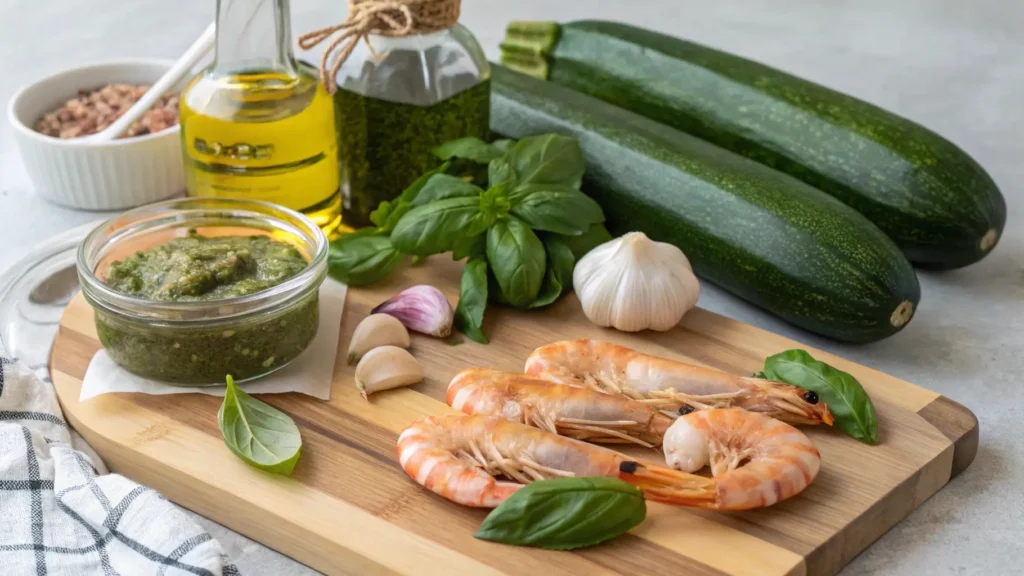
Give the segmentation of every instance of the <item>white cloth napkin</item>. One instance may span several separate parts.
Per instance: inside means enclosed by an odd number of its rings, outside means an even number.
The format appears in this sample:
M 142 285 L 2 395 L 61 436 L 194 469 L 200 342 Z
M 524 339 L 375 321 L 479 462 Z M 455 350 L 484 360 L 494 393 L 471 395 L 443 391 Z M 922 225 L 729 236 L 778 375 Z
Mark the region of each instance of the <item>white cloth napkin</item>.
M 219 543 L 183 512 L 158 493 L 117 474 L 110 474 L 98 456 L 64 421 L 53 387 L 17 360 L 4 357 L 0 345 L 0 518 L 0 573 L 4 576 L 68 576 L 95 575 L 170 576 L 175 575 L 240 576 L 239 570 L 224 553 Z
M 337 353 L 341 320 L 348 286 L 329 279 L 322 284 L 319 294 L 320 319 L 317 333 L 309 347 L 287 366 L 265 377 L 239 385 L 242 389 L 251 394 L 298 392 L 323 400 L 329 400 L 334 366 Z M 117 392 L 135 392 L 159 395 L 166 394 L 199 393 L 223 397 L 225 390 L 224 386 L 200 387 L 182 387 L 148 379 L 132 374 L 118 366 L 103 349 L 94 356 L 89 365 L 82 385 L 79 400 L 83 401 L 102 394 Z

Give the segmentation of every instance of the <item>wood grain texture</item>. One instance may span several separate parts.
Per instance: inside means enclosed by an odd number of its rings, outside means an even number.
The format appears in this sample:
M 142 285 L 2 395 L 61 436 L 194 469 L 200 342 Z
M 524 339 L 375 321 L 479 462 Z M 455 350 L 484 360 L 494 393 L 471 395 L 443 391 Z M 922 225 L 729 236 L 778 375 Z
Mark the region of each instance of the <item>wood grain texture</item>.
M 977 421 L 967 409 L 931 391 L 756 328 L 698 309 L 687 315 L 680 327 L 667 333 L 628 335 L 595 327 L 585 319 L 571 294 L 543 312 L 526 313 L 492 306 L 484 326 L 493 343 L 483 346 L 456 335 L 443 341 L 413 334 L 412 351 L 425 367 L 426 379 L 417 386 L 376 394 L 366 403 L 354 389 L 351 370 L 340 353 L 329 402 L 295 394 L 265 395 L 260 398 L 293 416 L 303 436 L 303 454 L 291 478 L 281 478 L 247 467 L 225 449 L 215 422 L 219 399 L 199 394 L 157 396 L 118 393 L 78 403 L 81 379 L 99 346 L 88 305 L 79 295 L 68 307 L 52 352 L 52 376 L 67 417 L 114 470 L 162 491 L 167 497 L 328 574 L 645 574 L 774 575 L 833 574 L 968 465 L 977 449 Z M 651 353 L 745 374 L 760 369 L 765 356 L 798 346 L 857 377 L 873 397 L 881 426 L 881 444 L 872 448 L 830 429 L 806 430 L 822 453 L 823 467 L 818 479 L 798 497 L 764 510 L 727 514 L 650 505 L 647 520 L 625 537 L 597 547 L 570 553 L 510 547 L 477 540 L 471 536 L 487 512 L 457 506 L 419 487 L 405 476 L 394 457 L 397 434 L 416 418 L 451 412 L 444 400 L 447 383 L 460 369 L 477 365 L 521 372 L 526 357 L 536 347 L 562 338 L 601 338 Z M 420 283 L 435 284 L 455 302 L 461 266 L 436 256 L 427 265 L 403 269 L 388 282 L 369 289 L 349 289 L 338 348 L 346 350 L 352 330 L 374 305 L 403 288 Z
M 918 413 L 950 439 L 954 445 L 954 455 L 951 473 L 951 478 L 963 472 L 973 462 L 978 450 L 980 427 L 976 416 L 962 405 L 941 395 L 928 405 L 921 409 Z

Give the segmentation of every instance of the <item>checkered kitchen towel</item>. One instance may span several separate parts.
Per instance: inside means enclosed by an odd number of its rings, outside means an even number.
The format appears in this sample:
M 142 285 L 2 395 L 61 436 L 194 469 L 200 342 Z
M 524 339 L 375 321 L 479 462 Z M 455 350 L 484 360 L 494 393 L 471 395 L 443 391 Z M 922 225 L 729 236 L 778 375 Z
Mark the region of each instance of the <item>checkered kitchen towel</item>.
M 0 356 L 0 576 L 88 576 L 92 575 L 157 576 L 231 576 L 240 574 L 214 539 L 158 493 L 115 474 L 109 474 L 100 459 L 64 421 L 52 386 L 20 363 Z

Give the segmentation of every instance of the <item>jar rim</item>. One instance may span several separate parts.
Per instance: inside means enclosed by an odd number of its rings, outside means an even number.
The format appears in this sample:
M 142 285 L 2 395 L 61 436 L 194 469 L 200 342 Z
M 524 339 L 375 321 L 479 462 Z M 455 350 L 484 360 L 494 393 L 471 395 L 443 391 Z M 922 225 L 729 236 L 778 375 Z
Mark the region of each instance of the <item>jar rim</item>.
M 325 235 L 314 223 L 299 212 L 266 201 L 212 197 L 192 197 L 168 200 L 138 207 L 106 220 L 94 228 L 78 246 L 76 262 L 83 292 L 90 304 L 104 308 L 104 312 L 164 325 L 207 323 L 229 320 L 236 321 L 254 314 L 290 304 L 310 291 L 318 289 L 326 275 L 329 244 Z M 306 244 L 303 248 L 309 255 L 309 262 L 301 272 L 276 285 L 251 294 L 211 300 L 179 301 L 153 300 L 116 291 L 99 278 L 96 271 L 105 254 L 118 243 L 145 233 L 178 228 L 193 228 L 198 220 L 204 227 L 243 226 L 255 230 L 286 232 L 298 237 Z

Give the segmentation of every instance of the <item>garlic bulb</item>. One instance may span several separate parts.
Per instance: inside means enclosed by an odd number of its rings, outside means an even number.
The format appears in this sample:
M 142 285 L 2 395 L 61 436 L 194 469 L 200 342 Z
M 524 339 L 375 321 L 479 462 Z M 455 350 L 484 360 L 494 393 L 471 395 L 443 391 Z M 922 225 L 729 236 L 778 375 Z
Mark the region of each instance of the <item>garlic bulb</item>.
M 444 294 L 434 286 L 426 285 L 417 285 L 403 291 L 372 309 L 371 314 L 387 314 L 395 317 L 410 330 L 437 337 L 446 337 L 450 335 L 454 319 L 454 311 Z
M 677 325 L 685 313 L 695 306 L 699 296 L 699 284 L 686 257 L 680 249 L 670 244 L 652 241 L 644 233 L 632 232 L 594 248 L 577 263 L 573 275 L 574 288 L 589 320 L 595 324 L 628 332 L 647 329 L 666 331 Z

